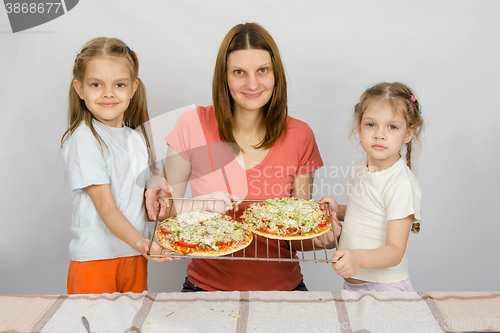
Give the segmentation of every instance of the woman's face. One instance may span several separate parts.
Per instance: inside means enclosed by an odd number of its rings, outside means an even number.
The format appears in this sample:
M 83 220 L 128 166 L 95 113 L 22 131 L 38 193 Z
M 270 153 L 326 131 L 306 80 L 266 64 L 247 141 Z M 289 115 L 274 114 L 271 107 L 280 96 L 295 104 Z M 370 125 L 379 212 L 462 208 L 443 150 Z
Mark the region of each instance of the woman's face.
M 234 101 L 234 111 L 259 111 L 270 99 L 272 95 L 275 83 L 273 69 L 270 55 L 268 51 L 259 49 L 235 50 L 229 54 L 227 61 L 227 77 L 229 90 Z

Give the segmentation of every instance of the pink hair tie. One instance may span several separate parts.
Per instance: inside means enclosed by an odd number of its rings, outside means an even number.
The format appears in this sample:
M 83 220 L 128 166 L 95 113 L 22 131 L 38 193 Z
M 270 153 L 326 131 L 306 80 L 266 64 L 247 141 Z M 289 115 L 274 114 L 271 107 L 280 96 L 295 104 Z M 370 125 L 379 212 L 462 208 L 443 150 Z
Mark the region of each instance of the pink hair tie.
M 414 95 L 410 95 L 410 97 L 411 101 L 415 103 L 416 101 L 416 97 L 415 99 Z

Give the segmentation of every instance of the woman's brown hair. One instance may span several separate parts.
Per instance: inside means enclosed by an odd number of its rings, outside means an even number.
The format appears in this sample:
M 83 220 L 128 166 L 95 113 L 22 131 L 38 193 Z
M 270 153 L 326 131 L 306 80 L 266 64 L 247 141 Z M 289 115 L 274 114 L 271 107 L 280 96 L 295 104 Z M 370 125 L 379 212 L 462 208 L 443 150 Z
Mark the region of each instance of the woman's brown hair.
M 232 106 L 234 102 L 229 91 L 227 75 L 227 60 L 230 53 L 237 50 L 258 49 L 265 50 L 269 52 L 273 69 L 275 83 L 272 95 L 270 100 L 264 107 L 264 125 L 266 129 L 266 133 L 263 139 L 255 148 L 262 148 L 267 149 L 274 145 L 286 129 L 286 120 L 288 115 L 286 78 L 283 66 L 277 45 L 269 33 L 262 27 L 255 23 L 246 23 L 244 24 L 238 24 L 229 31 L 222 42 L 217 56 L 213 79 L 212 94 L 216 117 L 218 124 L 218 130 L 221 141 L 232 143 L 236 143 L 233 133 L 234 120 Z
M 138 76 L 139 68 L 139 62 L 136 53 L 128 47 L 125 43 L 118 39 L 114 38 L 99 37 L 91 40 L 85 45 L 75 59 L 73 69 L 73 78 L 71 81 L 69 92 L 69 108 L 68 119 L 69 127 L 63 135 L 61 141 L 61 148 L 65 141 L 80 125 L 84 121 L 91 131 L 101 147 L 106 146 L 104 142 L 93 126 L 92 121 L 94 117 L 87 107 L 84 100 L 81 99 L 75 90 L 73 84 L 75 80 L 83 82 L 85 71 L 90 61 L 96 57 L 104 57 L 106 56 L 124 59 L 129 69 L 132 81 L 137 80 L 138 86 L 130 102 L 128 107 L 125 111 L 123 121 L 124 125 L 134 129 L 140 126 L 145 139 L 148 150 L 149 160 L 149 165 L 151 170 L 155 170 L 155 157 L 151 133 L 149 126 L 149 118 L 147 106 L 145 86 L 142 81 Z

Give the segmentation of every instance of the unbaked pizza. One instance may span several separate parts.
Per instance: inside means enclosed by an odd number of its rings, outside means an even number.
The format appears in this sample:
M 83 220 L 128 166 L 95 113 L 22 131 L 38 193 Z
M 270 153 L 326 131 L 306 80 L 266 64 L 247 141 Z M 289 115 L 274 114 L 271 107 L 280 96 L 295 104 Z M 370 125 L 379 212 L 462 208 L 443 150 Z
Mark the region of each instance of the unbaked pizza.
M 313 200 L 307 200 L 291 198 L 281 198 L 269 199 L 262 202 L 256 202 L 252 204 L 243 212 L 242 219 L 245 223 L 249 224 L 252 231 L 256 234 L 275 239 L 292 240 L 307 239 L 315 237 L 325 233 L 331 230 L 331 222 L 328 213 L 323 211 L 318 203 Z
M 217 256 L 226 255 L 240 250 L 249 245 L 252 241 L 253 236 L 247 225 L 234 220 L 230 216 L 221 214 L 202 211 L 195 211 L 191 212 L 185 212 L 165 220 L 158 225 L 155 231 L 155 235 L 158 242 L 164 247 L 173 251 L 188 255 L 203 256 Z

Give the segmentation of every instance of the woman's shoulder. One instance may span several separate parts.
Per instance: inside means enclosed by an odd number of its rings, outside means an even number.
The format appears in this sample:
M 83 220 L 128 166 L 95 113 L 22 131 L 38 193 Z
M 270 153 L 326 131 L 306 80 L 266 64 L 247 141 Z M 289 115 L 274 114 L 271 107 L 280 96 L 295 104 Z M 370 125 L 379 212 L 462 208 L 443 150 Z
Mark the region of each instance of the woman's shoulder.
M 216 123 L 216 120 L 215 109 L 213 105 L 210 105 L 205 107 L 203 106 L 198 106 L 196 109 L 199 118 L 202 123 Z
M 218 130 L 217 123 L 213 109 L 213 107 L 194 107 L 183 112 L 178 118 L 176 124 L 171 132 L 166 137 L 168 144 L 174 147 L 178 151 L 183 151 L 199 145 L 206 145 L 207 140 L 216 141 Z
M 286 132 L 287 136 L 292 135 L 298 138 L 301 138 L 309 136 L 314 136 L 313 132 L 309 125 L 305 122 L 287 115 L 286 128 Z
M 185 111 L 178 117 L 178 122 L 182 124 L 192 124 L 193 121 L 198 121 L 202 123 L 215 121 L 215 111 L 213 105 L 211 105 L 206 107 L 202 106 L 198 106 L 194 108 Z
M 302 127 L 309 127 L 309 125 L 305 122 L 291 116 L 287 116 L 287 121 L 286 119 L 287 126 Z

